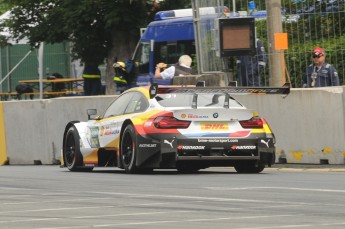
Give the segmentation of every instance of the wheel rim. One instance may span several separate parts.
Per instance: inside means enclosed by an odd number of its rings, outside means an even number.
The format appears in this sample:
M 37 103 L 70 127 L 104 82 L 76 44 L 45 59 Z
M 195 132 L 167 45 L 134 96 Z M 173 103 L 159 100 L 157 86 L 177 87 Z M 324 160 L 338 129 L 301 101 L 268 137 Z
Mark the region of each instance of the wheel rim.
M 130 164 L 133 158 L 134 152 L 134 143 L 130 134 L 130 133 L 127 132 L 124 136 L 122 146 L 122 158 L 124 165 L 124 166 L 128 167 Z
M 68 134 L 66 141 L 65 150 L 65 158 L 66 164 L 69 168 L 74 163 L 76 159 L 75 144 L 75 140 L 73 134 Z

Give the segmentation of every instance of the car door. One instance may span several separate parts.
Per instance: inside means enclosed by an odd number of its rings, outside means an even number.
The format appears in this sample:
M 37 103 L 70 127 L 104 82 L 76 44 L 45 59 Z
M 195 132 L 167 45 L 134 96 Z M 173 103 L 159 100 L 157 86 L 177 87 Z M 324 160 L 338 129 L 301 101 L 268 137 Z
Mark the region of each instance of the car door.
M 89 124 L 88 128 L 91 134 L 90 135 L 91 138 L 90 141 L 92 144 L 92 148 L 113 148 L 116 146 L 116 142 L 119 138 L 123 119 L 121 117 L 124 113 L 130 101 L 133 96 L 133 92 L 128 92 L 119 96 L 106 110 L 102 116 L 102 119 L 95 122 Z

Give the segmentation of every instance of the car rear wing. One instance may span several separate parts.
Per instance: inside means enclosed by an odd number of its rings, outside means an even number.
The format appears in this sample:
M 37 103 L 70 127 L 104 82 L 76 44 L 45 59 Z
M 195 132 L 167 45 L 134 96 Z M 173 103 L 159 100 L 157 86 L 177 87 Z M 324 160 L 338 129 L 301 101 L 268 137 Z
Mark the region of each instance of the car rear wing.
M 197 94 L 207 94 L 211 93 L 216 94 L 216 93 L 229 94 L 277 94 L 288 95 L 290 92 L 290 84 L 286 83 L 281 87 L 235 87 L 231 86 L 225 87 L 206 87 L 184 86 L 166 86 L 158 87 L 158 84 L 152 84 L 150 88 L 150 98 L 154 98 L 158 94 L 178 93 Z

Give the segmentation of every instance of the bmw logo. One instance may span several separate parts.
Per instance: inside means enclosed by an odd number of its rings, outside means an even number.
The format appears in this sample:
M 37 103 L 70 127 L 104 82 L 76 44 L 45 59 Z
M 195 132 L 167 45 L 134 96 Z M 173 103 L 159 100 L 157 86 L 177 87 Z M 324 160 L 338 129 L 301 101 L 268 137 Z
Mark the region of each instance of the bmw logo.
M 214 118 L 218 118 L 219 114 L 218 116 L 218 113 L 214 113 L 213 116 Z

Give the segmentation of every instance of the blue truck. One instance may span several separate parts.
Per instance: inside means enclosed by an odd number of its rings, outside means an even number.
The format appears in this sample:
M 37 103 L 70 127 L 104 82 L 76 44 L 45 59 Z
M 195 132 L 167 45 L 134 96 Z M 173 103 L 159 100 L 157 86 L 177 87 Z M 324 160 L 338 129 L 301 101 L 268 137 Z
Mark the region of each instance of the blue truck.
M 156 64 L 162 62 L 166 63 L 168 67 L 177 63 L 180 56 L 185 54 L 195 58 L 196 51 L 194 31 L 192 9 L 183 9 L 181 10 L 161 11 L 156 13 L 154 21 L 149 24 L 143 33 L 138 43 L 132 58 L 126 62 L 127 73 L 130 75 L 131 83 L 128 87 L 148 85 L 153 82 L 162 85 L 168 85 L 172 83 L 171 80 L 155 79 L 154 76 L 154 72 Z M 225 7 L 220 8 L 216 7 L 207 7 L 199 9 L 201 15 L 215 19 L 220 11 L 227 13 L 230 11 Z

